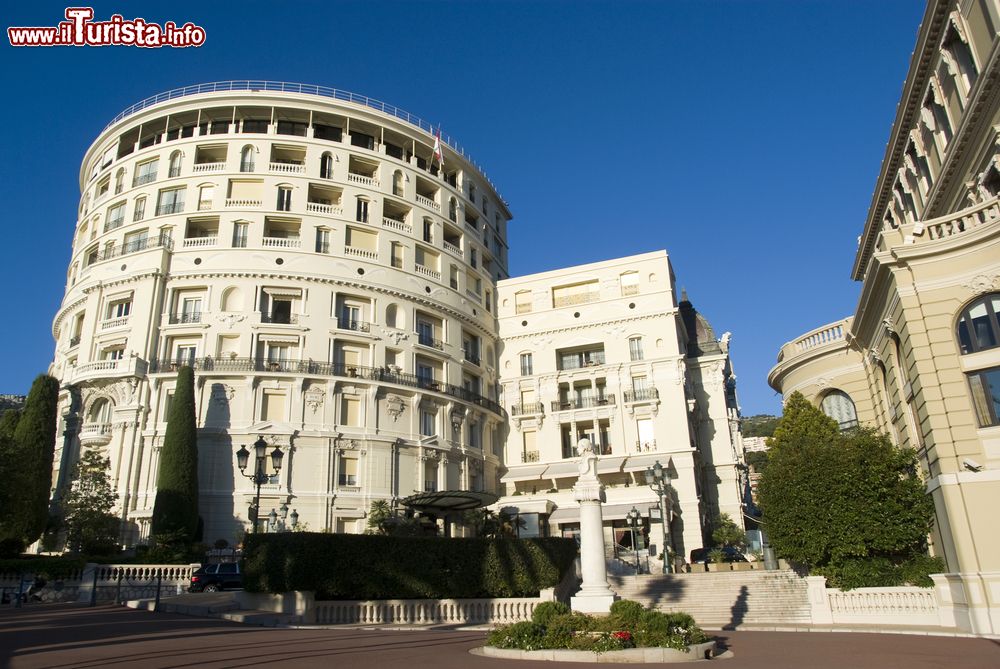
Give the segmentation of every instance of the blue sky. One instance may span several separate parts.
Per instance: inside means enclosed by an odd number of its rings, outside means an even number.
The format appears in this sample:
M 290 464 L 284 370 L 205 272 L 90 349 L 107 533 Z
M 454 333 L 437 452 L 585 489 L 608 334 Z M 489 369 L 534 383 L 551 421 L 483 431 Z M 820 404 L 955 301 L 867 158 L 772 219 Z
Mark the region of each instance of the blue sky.
M 849 279 L 853 259 L 925 4 L 917 0 L 829 0 L 658 2 L 335 2 L 147 3 L 122 1 L 93 3 L 98 20 L 116 13 L 160 23 L 190 21 L 207 29 L 205 46 L 181 50 L 121 47 L 16 49 L 0 46 L 5 146 L 0 172 L 6 215 L 0 270 L 7 293 L 6 322 L 0 330 L 6 357 L 0 392 L 24 392 L 52 358 L 51 322 L 62 298 L 78 199 L 78 165 L 91 141 L 120 109 L 152 94 L 191 83 L 253 78 L 322 84 L 376 97 L 437 124 L 463 144 L 488 173 L 512 208 L 510 271 L 517 275 L 664 248 L 670 253 L 679 284 L 719 333 L 731 331 L 742 413 L 780 412 L 780 399 L 765 383 L 781 343 L 853 312 L 860 287 Z M 37 2 L 7 5 L 3 26 L 56 25 L 66 5 Z

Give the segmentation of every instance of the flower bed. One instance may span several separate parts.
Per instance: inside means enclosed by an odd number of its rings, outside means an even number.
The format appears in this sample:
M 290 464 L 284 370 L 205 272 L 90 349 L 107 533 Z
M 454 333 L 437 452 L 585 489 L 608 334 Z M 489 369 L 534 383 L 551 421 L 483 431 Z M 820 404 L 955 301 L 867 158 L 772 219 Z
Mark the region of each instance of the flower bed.
M 691 646 L 710 643 L 710 639 L 695 623 L 692 617 L 684 613 L 665 613 L 646 609 L 636 602 L 624 600 L 613 603 L 609 616 L 596 617 L 570 611 L 566 605 L 556 602 L 546 602 L 536 607 L 531 620 L 498 627 L 491 631 L 487 638 L 487 646 L 498 649 L 524 651 L 561 650 L 584 651 L 597 654 L 632 649 L 657 648 L 688 652 Z

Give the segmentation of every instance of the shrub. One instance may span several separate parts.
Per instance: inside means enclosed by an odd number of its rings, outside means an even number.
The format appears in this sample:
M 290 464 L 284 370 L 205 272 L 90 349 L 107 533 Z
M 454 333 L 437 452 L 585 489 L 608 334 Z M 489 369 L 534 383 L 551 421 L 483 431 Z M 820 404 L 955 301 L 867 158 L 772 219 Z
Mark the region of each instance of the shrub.
M 69 578 L 79 573 L 83 570 L 86 561 L 82 558 L 70 557 L 27 557 L 19 559 L 0 559 L 0 576 L 10 577 L 16 577 L 21 574 L 34 574 L 50 580 L 56 580 Z
M 580 632 L 591 632 L 594 627 L 595 619 L 577 612 L 571 612 L 551 617 L 547 623 L 545 638 L 545 648 L 564 649 L 572 646 L 574 636 Z
M 464 598 L 536 596 L 541 589 L 556 586 L 572 565 L 577 553 L 574 540 L 557 538 L 533 539 L 481 539 L 328 534 L 322 533 L 278 533 L 247 536 L 244 549 L 244 588 L 254 592 L 315 591 L 318 599 Z
M 566 604 L 556 601 L 547 601 L 538 605 L 533 612 L 531 621 L 544 627 L 548 625 L 551 619 L 556 616 L 570 613 L 570 609 Z
M 161 451 L 156 493 L 151 520 L 151 532 L 158 546 L 189 545 L 198 540 L 199 518 L 199 503 L 197 425 L 194 391 L 194 372 L 190 366 L 182 366 L 179 371 Z
M 491 631 L 487 638 L 487 644 L 499 648 L 529 650 L 536 650 L 544 648 L 544 640 L 545 630 L 542 626 L 530 621 L 525 621 L 497 628 Z
M 718 548 L 714 548 L 708 552 L 708 556 L 712 563 L 717 564 L 721 564 L 724 562 L 726 554 L 722 549 Z
M 637 629 L 639 622 L 646 610 L 640 603 L 629 600 L 620 600 L 615 602 L 611 605 L 610 612 L 611 617 L 618 622 L 620 628 L 634 631 Z

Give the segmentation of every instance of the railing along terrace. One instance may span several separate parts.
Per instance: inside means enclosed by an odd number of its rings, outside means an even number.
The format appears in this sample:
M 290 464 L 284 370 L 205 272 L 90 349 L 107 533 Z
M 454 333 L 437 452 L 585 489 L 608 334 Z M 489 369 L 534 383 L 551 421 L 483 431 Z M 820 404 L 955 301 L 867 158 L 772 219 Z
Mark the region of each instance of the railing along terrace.
M 184 312 L 180 313 L 174 313 L 169 315 L 169 324 L 196 324 L 202 322 L 202 316 L 201 312 Z
M 614 395 L 608 395 L 603 397 L 590 397 L 571 400 L 559 400 L 551 402 L 551 407 L 553 411 L 569 410 L 585 408 L 590 408 L 615 404 L 615 399 Z
M 535 402 L 533 403 L 528 403 L 516 404 L 511 407 L 511 416 L 524 415 L 531 415 L 543 413 L 543 404 L 540 402 Z
M 337 325 L 338 329 L 365 332 L 365 333 L 370 332 L 371 324 L 364 321 L 352 319 L 338 318 L 337 321 Z
M 440 134 L 442 143 L 471 163 L 496 191 L 495 185 L 489 179 L 483 167 L 476 162 L 455 139 L 432 124 L 402 109 L 369 97 L 339 89 L 309 84 L 260 80 L 230 80 L 206 83 L 172 89 L 149 97 L 130 106 L 114 117 L 106 126 L 105 130 L 127 117 L 161 102 L 194 95 L 223 92 L 244 91 L 254 92 L 265 91 L 303 94 L 330 98 L 360 105 L 371 108 L 406 122 L 432 135 Z
M 523 463 L 537 462 L 540 461 L 540 451 L 526 451 L 522 453 L 522 457 L 521 459 Z
M 172 238 L 162 235 L 156 238 L 144 238 L 128 242 L 120 246 L 114 246 L 106 248 L 99 256 L 98 260 L 103 261 L 153 248 L 162 247 L 169 251 L 173 248 Z
M 479 406 L 503 416 L 504 411 L 497 402 L 462 387 L 397 371 L 388 367 L 372 367 L 343 363 L 331 363 L 308 360 L 272 360 L 253 358 L 206 357 L 187 360 L 166 359 L 150 362 L 149 373 L 165 373 L 174 372 L 184 365 L 192 366 L 197 372 L 275 372 L 308 375 L 345 377 L 394 384 L 439 392 Z
M 265 313 L 261 312 L 261 323 L 280 324 L 298 324 L 298 314 L 292 313 Z
M 651 387 L 624 392 L 624 402 L 634 402 L 655 400 L 659 398 L 658 391 L 655 387 Z
M 420 333 L 416 333 L 418 336 L 417 343 L 423 346 L 433 348 L 439 350 L 444 350 L 444 342 L 427 335 Z
M 843 340 L 850 324 L 850 319 L 844 319 L 835 323 L 829 324 L 810 332 L 795 340 L 793 345 L 795 352 L 800 353 L 829 343 Z
M 926 240 L 933 240 L 945 238 L 975 229 L 1000 218 L 1000 198 L 994 198 L 988 201 L 949 215 L 915 224 L 912 230 L 913 236 L 918 236 L 926 232 Z

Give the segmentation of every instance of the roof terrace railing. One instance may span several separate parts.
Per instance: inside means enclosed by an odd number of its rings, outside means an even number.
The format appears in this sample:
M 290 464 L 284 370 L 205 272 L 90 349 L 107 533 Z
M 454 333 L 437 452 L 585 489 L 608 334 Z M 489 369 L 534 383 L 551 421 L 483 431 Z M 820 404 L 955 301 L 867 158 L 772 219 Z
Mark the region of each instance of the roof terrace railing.
M 128 107 L 113 118 L 104 129 L 105 130 L 127 117 L 154 105 L 167 101 L 193 95 L 221 92 L 244 91 L 254 92 L 265 91 L 305 94 L 335 99 L 365 106 L 402 120 L 434 136 L 438 131 L 431 123 L 393 105 L 362 95 L 334 88 L 310 84 L 261 80 L 230 80 L 226 81 L 206 83 L 177 88 L 151 96 Z M 486 178 L 486 172 L 454 139 L 442 132 L 441 141 L 469 162 Z M 487 178 L 496 191 L 496 186 Z

